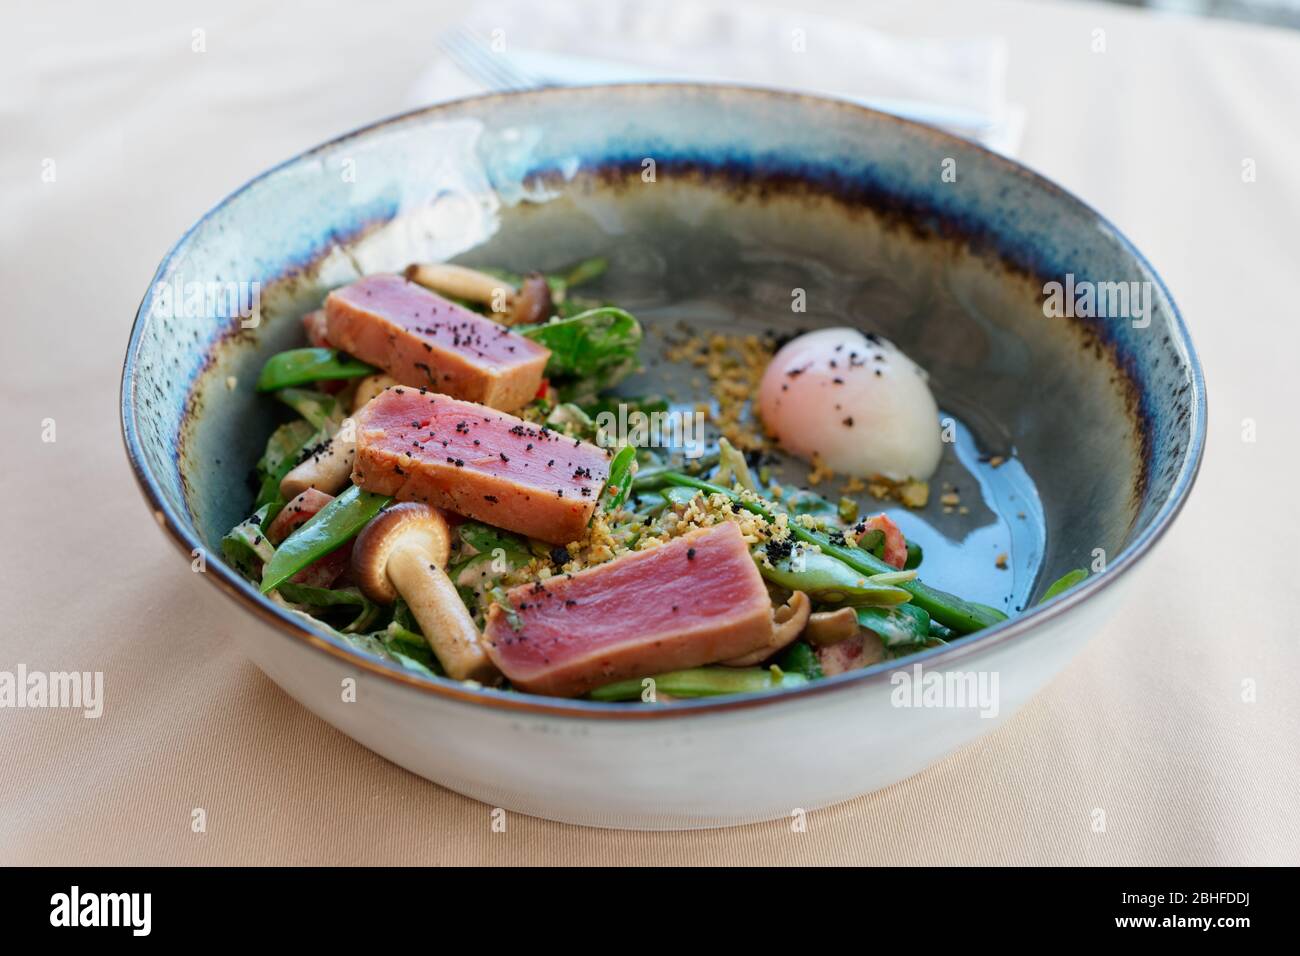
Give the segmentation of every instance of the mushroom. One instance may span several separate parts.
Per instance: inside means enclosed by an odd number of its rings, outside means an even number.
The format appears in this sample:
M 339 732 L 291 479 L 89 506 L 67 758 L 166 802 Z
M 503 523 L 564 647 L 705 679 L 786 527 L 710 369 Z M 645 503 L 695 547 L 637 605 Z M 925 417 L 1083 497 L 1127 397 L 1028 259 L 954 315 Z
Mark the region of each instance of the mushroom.
M 529 274 L 518 289 L 503 280 L 489 274 L 462 266 L 444 263 L 428 264 L 416 264 L 409 265 L 404 273 L 405 278 L 441 294 L 485 305 L 499 318 L 511 325 L 532 324 L 547 321 L 552 311 L 551 288 L 542 274 L 536 273 Z
M 786 603 L 774 611 L 772 633 L 766 644 L 744 655 L 720 662 L 725 666 L 736 667 L 746 667 L 758 664 L 797 639 L 803 631 L 810 617 L 811 603 L 807 595 L 801 591 L 794 591 Z
M 510 325 L 534 324 L 544 322 L 550 317 L 552 310 L 552 302 L 550 288 L 544 277 L 537 272 L 526 277 L 519 291 L 510 298 L 510 312 L 508 321 Z
M 812 613 L 809 618 L 804 633 L 810 643 L 819 646 L 827 646 L 854 637 L 858 632 L 859 626 L 855 609 L 851 607 L 843 607 L 833 611 Z
M 404 502 L 381 511 L 358 535 L 352 551 L 352 566 L 360 588 L 369 598 L 383 604 L 392 604 L 399 595 L 405 600 L 446 674 L 453 679 L 492 683 L 499 673 L 486 655 L 480 632 L 445 569 L 450 551 L 450 530 L 441 512 L 424 503 Z
M 310 487 L 335 496 L 349 484 L 356 451 L 355 429 L 350 426 L 350 420 L 345 420 L 339 432 L 331 439 L 314 449 L 311 454 L 289 471 L 280 482 L 280 492 L 284 499 L 291 500 Z
M 397 380 L 386 374 L 380 373 L 363 377 L 358 383 L 352 399 L 351 410 L 354 415 L 367 403 L 386 389 L 400 384 Z
M 405 278 L 441 294 L 486 305 L 494 312 L 507 312 L 517 291 L 512 285 L 494 276 L 462 266 L 443 263 L 431 264 L 411 264 L 404 272 Z

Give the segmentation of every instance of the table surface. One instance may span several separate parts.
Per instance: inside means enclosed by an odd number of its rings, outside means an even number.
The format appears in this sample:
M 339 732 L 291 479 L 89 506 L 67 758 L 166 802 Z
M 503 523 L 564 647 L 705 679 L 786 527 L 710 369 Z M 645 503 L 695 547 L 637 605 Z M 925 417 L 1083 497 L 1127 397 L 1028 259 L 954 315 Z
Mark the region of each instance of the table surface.
M 1094 204 L 1148 253 L 1180 303 L 1204 363 L 1210 396 L 1208 454 L 1186 511 L 1148 561 L 1144 587 L 1074 663 L 1002 728 L 919 775 L 885 790 L 811 815 L 802 834 L 783 821 L 721 831 L 657 834 L 589 830 L 515 816 L 493 834 L 487 806 L 436 787 L 371 753 L 300 707 L 241 656 L 231 636 L 247 619 L 190 570 L 150 520 L 123 456 L 116 412 L 121 357 L 138 301 L 163 253 L 198 215 L 259 170 L 335 134 L 397 110 L 459 5 L 339 2 L 304 17 L 250 2 L 225 2 L 200 15 L 178 5 L 28 4 L 0 34 L 0 267 L 9 295 L 0 407 L 19 474 L 5 506 L 4 593 L 10 618 L 0 642 L 0 668 L 103 671 L 106 703 L 99 720 L 66 710 L 0 710 L 0 863 L 1077 863 L 1300 863 L 1300 713 L 1295 620 L 1300 609 L 1289 550 L 1299 524 L 1289 482 L 1296 463 L 1296 356 L 1300 354 L 1300 313 L 1293 290 L 1300 244 L 1300 35 L 1135 13 L 1110 6 L 957 1 L 941 3 L 803 4 L 911 36 L 1001 32 L 1009 41 L 1009 94 L 1029 109 L 1022 159 Z M 206 30 L 206 53 L 191 52 L 193 29 Z M 1106 30 L 1106 53 L 1091 52 L 1094 29 Z M 56 442 L 41 441 L 44 419 L 56 419 Z M 193 809 L 206 810 L 206 832 L 192 832 Z M 1243 183 L 1244 159 L 1255 160 L 1256 181 Z M 56 181 L 41 180 L 46 159 L 55 159 Z

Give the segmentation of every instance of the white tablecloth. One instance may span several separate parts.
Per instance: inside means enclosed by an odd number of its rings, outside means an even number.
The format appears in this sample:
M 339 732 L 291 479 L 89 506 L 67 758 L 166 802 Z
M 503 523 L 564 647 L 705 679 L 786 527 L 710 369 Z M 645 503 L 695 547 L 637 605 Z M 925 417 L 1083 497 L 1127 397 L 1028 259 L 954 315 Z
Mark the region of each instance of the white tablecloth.
M 505 834 L 491 832 L 489 808 L 431 785 L 375 756 L 303 710 L 239 655 L 230 636 L 246 619 L 184 563 L 151 522 L 122 455 L 116 412 L 120 362 L 135 308 L 162 254 L 200 213 L 255 173 L 305 147 L 398 109 L 459 6 L 409 2 L 316 4 L 310 12 L 239 0 L 196 11 L 189 4 L 28 4 L 6 11 L 0 42 L 0 260 L 6 299 L 0 406 L 11 461 L 4 508 L 2 669 L 104 671 L 104 713 L 94 721 L 68 710 L 0 710 L 0 862 L 363 863 L 543 862 L 1300 863 L 1300 726 L 1295 484 L 1300 313 L 1294 290 L 1300 256 L 1300 36 L 1080 4 L 989 2 L 798 4 L 908 35 L 1004 33 L 1009 43 L 1009 97 L 1029 110 L 1021 158 L 1100 208 L 1148 254 L 1183 308 L 1206 369 L 1210 395 L 1209 449 L 1198 487 L 1179 522 L 1149 560 L 1145 589 L 1071 667 L 1003 728 L 914 779 L 810 817 L 804 834 L 782 821 L 725 831 L 675 834 L 610 833 L 513 817 Z M 206 832 L 193 832 L 194 809 L 206 810 Z M 56 442 L 41 441 L 46 419 L 55 419 Z

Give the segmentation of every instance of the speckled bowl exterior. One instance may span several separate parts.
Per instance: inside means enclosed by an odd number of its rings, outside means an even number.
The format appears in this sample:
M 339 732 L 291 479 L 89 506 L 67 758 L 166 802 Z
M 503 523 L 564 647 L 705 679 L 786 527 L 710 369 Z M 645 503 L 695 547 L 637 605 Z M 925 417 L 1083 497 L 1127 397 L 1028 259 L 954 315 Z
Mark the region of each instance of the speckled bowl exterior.
M 1147 262 L 1111 224 L 1068 193 L 1011 161 L 931 129 L 841 102 L 773 92 L 714 86 L 634 85 L 478 97 L 404 115 L 334 140 L 274 168 L 219 204 L 183 236 L 159 267 L 132 329 L 121 385 L 126 448 L 153 516 L 188 558 L 197 547 L 209 555 L 206 575 L 250 615 L 240 642 L 261 668 L 305 706 L 374 750 L 433 781 L 506 809 L 586 825 L 647 828 L 718 826 L 777 817 L 843 800 L 904 778 L 999 724 L 1066 664 L 1117 605 L 1141 560 L 1174 518 L 1194 483 L 1205 436 L 1205 393 L 1200 368 L 1172 299 Z M 793 286 L 887 334 L 929 370 L 942 405 L 985 423 L 984 435 L 1003 435 L 1035 483 L 1046 532 L 1025 567 L 1022 591 L 1035 595 L 1061 572 L 1101 557 L 1106 569 L 1064 596 L 950 646 L 783 692 L 633 707 L 482 690 L 418 676 L 355 652 L 264 598 L 220 559 L 219 538 L 249 507 L 246 477 L 274 424 L 274 404 L 251 390 L 261 364 L 272 352 L 302 344 L 299 318 L 333 288 L 362 274 L 444 259 L 541 270 L 598 254 L 609 256 L 619 303 L 652 311 L 657 302 L 717 294 L 744 295 L 745 311 L 795 327 L 788 301 Z M 962 706 L 910 707 L 898 691 L 918 663 L 926 673 L 996 676 L 996 714 Z M 1149 306 L 1118 316 L 1056 315 L 1046 304 L 1050 282 L 1132 288 Z M 180 308 L 184 290 L 194 286 L 258 290 L 261 310 L 247 318 L 211 304 Z M 356 682 L 355 701 L 340 691 L 348 678 Z

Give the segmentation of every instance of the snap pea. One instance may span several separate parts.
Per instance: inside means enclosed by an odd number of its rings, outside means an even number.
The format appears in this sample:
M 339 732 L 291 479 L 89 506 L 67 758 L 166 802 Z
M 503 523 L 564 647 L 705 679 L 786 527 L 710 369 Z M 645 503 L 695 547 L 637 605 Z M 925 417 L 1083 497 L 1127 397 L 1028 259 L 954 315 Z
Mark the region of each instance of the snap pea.
M 632 481 L 637 451 L 632 445 L 626 445 L 615 454 L 610 465 L 602 506 L 604 512 L 618 511 L 626 501 L 631 490 Z
M 766 563 L 757 560 L 760 572 L 765 579 L 789 589 L 803 591 L 817 603 L 836 605 L 863 606 L 893 606 L 909 601 L 912 596 L 900 586 L 876 582 L 832 556 L 814 551 L 801 549 L 790 556 Z
M 674 697 L 699 697 L 792 688 L 806 684 L 809 679 L 801 674 L 784 672 L 780 667 L 764 668 L 732 668 L 719 666 L 697 668 L 665 673 L 653 677 L 655 692 Z M 590 692 L 590 699 L 602 701 L 641 700 L 645 689 L 641 677 L 607 684 Z
M 891 608 L 863 607 L 855 609 L 859 624 L 878 635 L 886 648 L 924 642 L 930 638 L 931 617 L 922 608 L 909 604 Z
M 364 491 L 353 484 L 313 516 L 281 543 L 270 562 L 265 565 L 260 589 L 264 593 L 271 591 L 314 561 L 344 544 L 358 533 L 393 498 Z
M 316 381 L 354 378 L 372 374 L 376 371 L 373 367 L 334 349 L 317 347 L 310 347 L 284 351 L 271 356 L 263 366 L 256 387 L 257 391 L 269 391 Z
M 1049 586 L 1038 603 L 1042 604 L 1072 588 L 1087 578 L 1089 573 L 1086 569 L 1075 569 L 1068 572 Z
M 312 389 L 303 389 L 295 387 L 287 387 L 277 391 L 275 397 L 296 411 L 316 429 L 336 429 L 343 417 L 339 412 L 338 402 L 334 397 L 323 392 Z
M 995 609 L 962 600 L 956 596 L 913 580 L 900 585 L 912 595 L 912 601 L 945 626 L 961 634 L 970 633 L 1005 620 L 1005 615 Z M 826 535 L 814 532 L 792 522 L 790 526 L 792 534 L 800 540 L 818 545 L 823 552 L 839 559 L 861 573 L 868 575 L 896 570 L 882 560 L 867 552 L 832 544 Z M 676 472 L 667 472 L 659 476 L 662 482 L 725 495 L 750 512 L 772 520 L 772 513 L 754 501 L 742 500 L 740 495 L 706 481 Z

